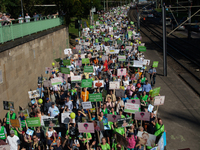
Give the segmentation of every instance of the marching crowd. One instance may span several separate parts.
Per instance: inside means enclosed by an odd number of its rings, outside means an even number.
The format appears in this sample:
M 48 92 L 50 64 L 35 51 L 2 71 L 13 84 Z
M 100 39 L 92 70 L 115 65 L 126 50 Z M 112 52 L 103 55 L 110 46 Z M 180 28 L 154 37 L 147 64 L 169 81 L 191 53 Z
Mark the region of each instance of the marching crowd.
M 160 140 L 165 131 L 162 119 L 157 117 L 158 106 L 154 106 L 155 96 L 160 96 L 159 94 L 153 95 L 153 88 L 156 84 L 156 68 L 150 64 L 150 60 L 143 59 L 145 52 L 140 51 L 139 47 L 144 45 L 141 41 L 142 37 L 136 30 L 134 23 L 129 19 L 127 15 L 130 5 L 114 8 L 107 12 L 99 13 L 99 20 L 89 27 L 83 29 L 82 36 L 76 39 L 77 43 L 76 47 L 72 50 L 68 50 L 66 60 L 59 59 L 57 64 L 52 63 L 52 68 L 46 68 L 47 78 L 42 77 L 42 81 L 38 86 L 36 96 L 32 95 L 31 102 L 28 104 L 30 108 L 29 113 L 25 113 L 22 107 L 17 115 L 12 105 L 4 119 L 0 121 L 0 145 L 9 145 L 11 150 L 18 150 L 16 149 L 28 150 L 32 149 L 37 150 L 49 149 L 62 150 L 111 150 L 109 149 L 117 150 L 126 149 L 131 150 L 160 149 Z M 40 126 L 31 126 L 27 119 L 32 118 L 40 118 Z M 10 121 L 19 119 L 20 127 L 14 126 Z M 57 119 L 57 123 L 51 120 L 47 123 L 42 118 Z M 136 119 L 136 112 L 140 112 L 141 120 Z M 100 93 L 100 100 L 91 98 Z M 83 104 L 89 104 L 93 107 L 86 109 Z M 69 73 L 63 72 L 61 68 L 69 69 Z M 55 79 L 63 79 L 62 83 L 55 82 Z M 93 71 L 86 71 L 86 67 L 91 67 Z M 68 115 L 63 122 L 63 114 L 70 114 Z M 79 81 L 72 80 L 76 77 L 80 77 Z M 146 114 L 150 115 L 144 120 Z M 49 81 L 52 85 L 46 85 Z M 83 123 L 84 129 L 80 128 Z M 88 126 L 92 123 L 94 127 Z M 70 63 L 65 62 L 70 59 Z M 139 106 L 136 111 L 135 106 Z M 92 86 L 89 84 L 92 80 Z M 85 132 L 90 129 L 91 131 Z M 88 83 L 82 83 L 83 81 Z

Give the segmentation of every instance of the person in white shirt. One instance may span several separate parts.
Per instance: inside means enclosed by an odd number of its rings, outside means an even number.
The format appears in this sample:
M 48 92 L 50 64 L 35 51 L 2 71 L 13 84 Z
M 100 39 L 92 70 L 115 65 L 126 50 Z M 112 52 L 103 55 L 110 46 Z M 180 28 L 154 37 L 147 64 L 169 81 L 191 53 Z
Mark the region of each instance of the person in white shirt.
M 20 14 L 19 16 L 18 20 L 19 19 L 18 23 L 23 23 L 23 18 Z
M 73 105 L 72 101 L 69 100 L 69 97 L 67 97 L 65 104 L 66 105 L 68 106 L 68 109 L 72 111 L 73 107 Z
M 14 136 L 14 132 L 12 129 L 10 132 L 10 136 L 7 137 L 6 142 L 6 144 L 7 142 L 10 147 L 10 150 L 19 150 L 20 148 L 20 141 L 19 136 L 18 138 L 15 134 Z
M 59 108 L 58 110 L 57 105 L 56 107 L 54 102 L 52 102 L 51 107 L 49 107 L 48 111 L 48 115 L 52 117 L 55 117 L 59 115 Z
M 29 17 L 28 13 L 26 13 L 25 20 L 26 22 L 30 22 L 30 15 Z

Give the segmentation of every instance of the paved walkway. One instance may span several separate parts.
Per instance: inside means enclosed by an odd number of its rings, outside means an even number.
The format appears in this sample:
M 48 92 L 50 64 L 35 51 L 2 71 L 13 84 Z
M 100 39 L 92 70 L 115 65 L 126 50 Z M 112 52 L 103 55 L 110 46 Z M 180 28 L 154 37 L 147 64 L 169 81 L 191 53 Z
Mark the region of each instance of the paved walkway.
M 159 107 L 158 114 L 159 117 L 162 118 L 165 128 L 167 132 L 167 150 L 176 150 L 185 148 L 189 148 L 192 150 L 200 150 L 200 99 L 182 80 L 174 73 L 172 69 L 168 66 L 168 76 L 166 77 L 163 76 L 163 60 L 155 50 L 149 50 L 147 42 L 142 40 L 142 42 L 145 42 L 148 50 L 145 52 L 145 58 L 150 59 L 152 64 L 153 61 L 159 61 L 159 65 L 157 69 L 158 74 L 156 78 L 156 83 L 154 87 L 161 87 L 161 92 L 160 90 L 161 95 L 165 95 L 166 97 L 164 105 Z

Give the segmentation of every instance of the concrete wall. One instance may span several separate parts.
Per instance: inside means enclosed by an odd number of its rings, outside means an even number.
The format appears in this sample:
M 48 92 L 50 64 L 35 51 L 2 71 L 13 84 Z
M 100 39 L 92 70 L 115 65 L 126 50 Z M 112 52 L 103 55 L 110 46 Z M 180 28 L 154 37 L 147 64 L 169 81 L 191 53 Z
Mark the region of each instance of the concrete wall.
M 2 70 L 3 79 L 3 83 L 0 84 L 0 118 L 4 117 L 7 111 L 3 109 L 3 101 L 10 101 L 14 102 L 15 112 L 18 112 L 19 107 L 17 106 L 27 107 L 28 102 L 30 102 L 27 92 L 31 89 L 33 90 L 37 88 L 37 84 L 38 76 L 41 76 L 41 73 L 44 77 L 48 77 L 45 73 L 45 67 L 51 67 L 52 62 L 56 58 L 64 58 L 64 49 L 69 47 L 68 33 L 66 28 L 62 28 L 54 32 L 49 33 L 43 36 L 25 43 L 12 48 L 7 50 L 0 53 L 0 70 Z

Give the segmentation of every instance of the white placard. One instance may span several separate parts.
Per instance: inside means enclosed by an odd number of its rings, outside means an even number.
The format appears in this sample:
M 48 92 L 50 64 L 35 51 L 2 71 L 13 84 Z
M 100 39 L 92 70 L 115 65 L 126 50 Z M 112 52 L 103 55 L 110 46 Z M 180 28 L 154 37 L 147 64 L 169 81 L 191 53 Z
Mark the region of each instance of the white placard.
M 72 52 L 71 48 L 68 48 L 64 50 L 64 54 L 67 55 L 71 55 L 72 53 Z
M 150 60 L 146 59 L 143 60 L 143 65 L 148 66 L 150 65 Z
M 165 97 L 166 96 L 155 96 L 154 106 L 160 105 L 164 105 Z
M 126 68 L 120 68 L 122 69 L 117 69 L 117 76 L 126 76 Z
M 39 88 L 38 90 L 28 91 L 29 99 L 32 99 L 40 97 Z
M 44 126 L 44 122 L 43 119 L 55 118 L 53 117 L 52 117 L 44 115 L 45 116 L 41 116 L 41 126 Z
M 109 89 L 119 89 L 120 87 L 120 82 L 116 81 L 112 82 L 109 82 Z
M 79 44 L 81 44 L 81 45 L 85 43 L 85 40 L 79 40 Z
M 81 81 L 81 76 L 71 76 L 71 81 L 73 82 L 77 81 Z
M 70 114 L 71 114 L 71 110 L 70 112 L 61 113 L 61 123 L 67 124 L 71 122 L 74 123 L 75 123 L 75 119 L 71 119 Z
M 143 61 L 134 60 L 133 68 L 134 67 L 143 67 Z
M 87 101 L 89 102 L 82 102 L 82 105 L 83 109 L 91 109 L 92 107 L 91 101 Z
M 104 80 L 96 80 L 94 81 L 93 82 L 93 87 L 96 88 L 100 87 L 104 87 Z

